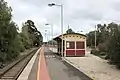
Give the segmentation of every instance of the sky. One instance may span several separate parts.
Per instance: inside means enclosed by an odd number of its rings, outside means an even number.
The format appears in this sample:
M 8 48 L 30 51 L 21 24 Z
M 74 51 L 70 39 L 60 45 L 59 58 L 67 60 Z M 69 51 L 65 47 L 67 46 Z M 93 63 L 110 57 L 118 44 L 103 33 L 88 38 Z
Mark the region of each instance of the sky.
M 44 41 L 51 38 L 51 27 L 50 25 L 46 26 L 44 25 L 47 23 L 52 24 L 53 26 L 53 33 L 54 37 L 59 35 L 61 34 L 60 15 L 60 7 L 55 6 L 53 7 L 49 7 L 48 5 L 49 3 L 62 4 L 63 6 L 63 11 L 64 25 L 64 29 L 63 27 L 64 33 L 68 28 L 68 24 L 69 26 L 69 27 L 73 29 L 73 31 L 77 32 L 81 32 L 83 34 L 87 33 L 95 29 L 95 25 L 98 24 L 102 24 L 106 23 L 107 24 L 113 22 L 120 23 L 120 0 L 4 0 L 9 3 L 7 4 L 12 7 L 13 11 L 12 13 L 13 15 L 13 21 L 16 22 L 16 23 L 21 30 L 22 24 L 22 23 L 27 22 L 25 21 L 30 20 L 34 21 L 35 24 L 38 29 L 42 34 L 44 37 Z M 45 30 L 47 30 L 46 35 L 50 37 L 45 38 Z

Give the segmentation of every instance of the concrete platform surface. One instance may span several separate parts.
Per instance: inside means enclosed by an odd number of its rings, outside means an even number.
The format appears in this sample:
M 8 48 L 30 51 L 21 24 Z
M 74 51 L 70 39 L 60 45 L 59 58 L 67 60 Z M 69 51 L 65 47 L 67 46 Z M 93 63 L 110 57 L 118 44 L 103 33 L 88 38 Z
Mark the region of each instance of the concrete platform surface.
M 27 66 L 18 79 L 19 80 L 93 80 L 90 78 L 82 72 L 77 69 L 76 68 L 72 66 L 64 60 L 62 59 L 61 58 L 61 57 L 55 54 L 47 47 L 42 47 L 42 48 L 40 52 L 38 50 L 37 52 L 31 60 Z M 41 55 L 38 55 L 38 51 L 40 54 Z
M 47 66 L 48 70 L 51 80 L 93 80 L 87 76 L 83 73 L 72 66 L 65 61 L 61 59 L 62 58 L 57 55 L 53 53 L 48 49 L 50 48 L 45 48 L 44 52 Z
M 92 78 L 96 80 L 120 80 L 120 70 L 119 70 L 114 66 L 116 65 L 112 65 L 108 64 L 108 61 L 100 58 L 89 53 L 87 53 L 85 57 L 66 57 L 67 60 L 73 65 L 77 68 L 79 68 L 79 70 L 80 70 Z
M 18 78 L 17 80 L 28 80 L 28 77 L 31 71 L 36 58 L 40 50 L 39 48 L 38 50 L 29 62 L 21 74 Z M 34 79 L 33 78 L 33 80 L 34 80 Z

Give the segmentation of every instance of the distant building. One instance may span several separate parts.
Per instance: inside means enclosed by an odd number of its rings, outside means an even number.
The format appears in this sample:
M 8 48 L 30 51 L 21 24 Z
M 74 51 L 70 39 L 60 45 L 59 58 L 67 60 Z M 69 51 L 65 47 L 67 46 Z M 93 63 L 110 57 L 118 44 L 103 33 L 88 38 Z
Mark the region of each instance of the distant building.
M 73 56 L 71 57 L 76 56 L 85 56 L 86 48 L 86 36 L 82 34 L 76 33 L 71 33 L 67 34 L 63 34 L 63 38 L 64 42 L 63 43 L 63 55 L 67 57 Z M 62 55 L 61 54 L 61 47 L 62 39 L 62 35 L 59 36 L 53 39 L 56 41 L 57 41 L 57 45 L 58 49 L 57 50 L 58 54 Z

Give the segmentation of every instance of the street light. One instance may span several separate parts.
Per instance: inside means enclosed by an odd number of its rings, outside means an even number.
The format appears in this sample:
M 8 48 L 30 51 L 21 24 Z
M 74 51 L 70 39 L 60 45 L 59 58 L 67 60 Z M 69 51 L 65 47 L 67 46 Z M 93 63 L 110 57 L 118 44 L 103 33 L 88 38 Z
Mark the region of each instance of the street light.
M 63 5 L 62 4 L 58 4 L 52 3 L 47 5 L 50 7 L 55 6 L 59 6 L 61 9 L 61 31 L 62 39 L 61 52 L 63 58 Z
M 49 4 L 47 5 L 49 6 L 52 7 L 50 6 L 55 6 L 57 4 L 54 3 Z
M 53 40 L 53 26 L 52 24 L 47 23 L 45 24 L 46 26 L 49 25 L 51 26 L 51 33 L 52 39 L 50 40 Z M 53 45 L 53 41 L 52 42 L 52 47 Z
M 46 42 L 48 41 L 47 38 L 47 30 L 45 30 L 45 34 Z M 47 42 L 47 44 L 48 44 L 48 43 Z

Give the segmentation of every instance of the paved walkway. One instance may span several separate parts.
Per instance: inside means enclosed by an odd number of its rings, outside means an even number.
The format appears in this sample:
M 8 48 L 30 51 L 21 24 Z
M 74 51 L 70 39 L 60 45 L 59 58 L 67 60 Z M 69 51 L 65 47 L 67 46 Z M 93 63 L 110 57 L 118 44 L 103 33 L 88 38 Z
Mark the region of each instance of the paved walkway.
M 44 48 L 42 47 L 40 52 L 39 53 L 39 54 L 36 59 L 34 64 L 29 75 L 28 80 L 50 80 L 49 74 L 47 68 L 44 55 Z
M 63 60 L 58 56 L 54 54 L 47 48 L 46 47 L 44 51 L 45 51 L 44 55 L 45 53 L 46 62 L 48 70 L 51 80 L 91 80 L 91 79 L 81 72 L 69 64 Z
M 31 80 L 36 80 L 36 77 L 34 75 L 36 75 L 35 73 L 36 73 L 37 70 L 35 71 L 34 70 L 37 69 L 37 66 L 36 66 L 38 64 L 36 63 L 37 61 L 34 60 L 37 60 L 38 58 L 37 56 L 38 56 L 39 53 L 40 52 L 40 49 L 38 49 L 38 50 L 29 62 L 21 74 L 18 78 L 17 80 L 29 80 L 29 74 L 31 75 L 30 79 L 31 78 Z M 32 75 L 30 74 L 32 70 L 32 73 L 34 77 L 32 77 Z M 34 65 L 33 64 L 34 64 Z M 35 66 L 35 67 L 34 66 Z M 36 68 L 35 68 L 36 67 Z
M 19 78 L 18 80 L 93 80 L 91 79 L 83 73 L 78 70 L 69 64 L 65 61 L 61 59 L 62 58 L 57 55 L 52 53 L 49 49 L 50 48 L 44 47 L 43 46 L 40 52 L 38 51 L 34 57 L 32 58 L 30 62 L 25 69 L 22 74 Z
M 37 75 L 38 65 L 40 52 L 37 56 L 32 68 L 27 80 L 37 80 Z
M 70 64 L 72 64 L 76 67 L 78 68 L 83 72 L 89 76 L 96 80 L 120 80 L 120 70 L 116 69 L 117 68 L 113 65 L 108 64 L 107 61 L 100 58 L 89 53 L 89 51 L 88 51 L 85 57 L 69 57 L 65 58 L 70 62 L 72 63 Z

